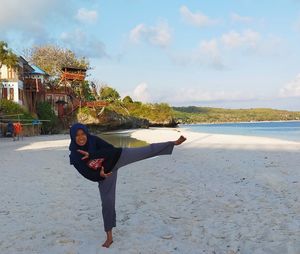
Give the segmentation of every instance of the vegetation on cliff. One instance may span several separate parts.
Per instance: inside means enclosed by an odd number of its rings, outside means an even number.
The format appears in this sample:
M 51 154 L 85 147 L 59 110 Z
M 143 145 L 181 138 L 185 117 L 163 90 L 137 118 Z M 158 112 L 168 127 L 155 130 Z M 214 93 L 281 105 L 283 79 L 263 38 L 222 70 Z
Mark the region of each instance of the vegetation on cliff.
M 99 93 L 94 97 L 103 101 L 107 101 L 109 105 L 102 108 L 83 108 L 78 111 L 77 119 L 89 124 L 97 124 L 105 125 L 110 124 L 114 130 L 118 124 L 121 128 L 126 127 L 131 127 L 135 128 L 138 127 L 161 126 L 172 126 L 176 125 L 173 115 L 172 107 L 165 103 L 157 103 L 153 104 L 149 103 L 144 104 L 144 103 L 137 101 L 133 101 L 130 96 L 126 96 L 122 99 L 117 91 L 113 88 L 106 86 L 100 88 Z

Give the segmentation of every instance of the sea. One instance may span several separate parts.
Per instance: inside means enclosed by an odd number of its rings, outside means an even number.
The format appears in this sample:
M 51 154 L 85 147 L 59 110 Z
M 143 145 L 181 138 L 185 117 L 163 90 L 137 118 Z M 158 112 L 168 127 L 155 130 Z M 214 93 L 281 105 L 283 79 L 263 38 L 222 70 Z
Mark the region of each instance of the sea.
M 267 137 L 299 142 L 300 142 L 300 121 L 282 121 L 278 122 L 258 122 L 236 123 L 210 124 L 201 124 L 181 125 L 178 127 L 185 129 L 195 132 L 211 133 L 218 134 L 242 135 Z

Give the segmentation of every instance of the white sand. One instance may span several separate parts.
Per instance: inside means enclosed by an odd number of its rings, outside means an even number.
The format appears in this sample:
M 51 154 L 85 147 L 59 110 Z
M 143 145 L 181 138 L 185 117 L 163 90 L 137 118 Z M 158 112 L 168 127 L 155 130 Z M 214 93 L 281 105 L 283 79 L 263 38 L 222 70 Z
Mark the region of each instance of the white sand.
M 186 143 L 175 149 L 172 156 L 163 156 L 136 163 L 120 169 L 117 190 L 117 227 L 114 231 L 114 242 L 109 250 L 102 248 L 101 244 L 105 238 L 102 221 L 100 200 L 97 184 L 85 180 L 68 164 L 68 148 L 69 140 L 67 135 L 47 136 L 26 138 L 22 141 L 14 142 L 9 139 L 0 139 L 0 171 L 1 175 L 0 194 L 0 254 L 39 253 L 80 253 L 84 254 L 93 253 L 230 253 L 257 254 L 266 253 L 285 254 L 300 253 L 300 204 L 298 200 L 300 193 L 300 143 L 265 138 L 194 133 L 181 131 L 189 139 Z M 151 142 L 165 141 L 177 138 L 180 133 L 173 129 L 136 130 L 131 136 Z

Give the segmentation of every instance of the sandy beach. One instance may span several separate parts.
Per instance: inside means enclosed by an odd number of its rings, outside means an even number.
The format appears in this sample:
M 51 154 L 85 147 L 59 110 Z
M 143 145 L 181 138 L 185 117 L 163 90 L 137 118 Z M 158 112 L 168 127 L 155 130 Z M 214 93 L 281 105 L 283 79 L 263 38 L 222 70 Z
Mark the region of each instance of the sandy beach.
M 68 153 L 69 135 L 61 135 L 28 137 L 16 142 L 6 138 L 0 139 L 0 170 L 1 174 L 0 197 L 0 254 L 41 253 L 57 254 L 122 253 L 162 253 L 261 254 L 265 253 L 292 254 L 300 253 L 300 163 L 300 143 L 268 138 L 195 133 L 179 129 L 149 129 L 133 131 L 132 137 L 150 142 L 174 140 L 182 133 L 189 139 L 181 146 L 175 148 L 172 155 L 153 158 L 124 167 L 119 170 L 117 193 L 117 227 L 114 231 L 114 242 L 110 249 L 100 247 L 105 238 L 101 213 L 101 206 L 97 183 L 90 182 L 81 177 L 74 168 L 69 165 Z

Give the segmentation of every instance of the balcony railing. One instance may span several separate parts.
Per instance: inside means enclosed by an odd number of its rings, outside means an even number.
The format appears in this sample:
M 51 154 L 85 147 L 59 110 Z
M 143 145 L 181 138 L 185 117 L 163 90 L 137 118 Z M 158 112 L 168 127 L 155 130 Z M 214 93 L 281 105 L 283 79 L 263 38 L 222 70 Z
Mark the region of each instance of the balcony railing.
M 67 72 L 63 73 L 61 78 L 64 79 L 73 81 L 77 80 L 80 81 L 84 81 L 85 79 L 85 74 L 81 73 L 70 73 Z

